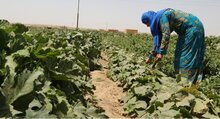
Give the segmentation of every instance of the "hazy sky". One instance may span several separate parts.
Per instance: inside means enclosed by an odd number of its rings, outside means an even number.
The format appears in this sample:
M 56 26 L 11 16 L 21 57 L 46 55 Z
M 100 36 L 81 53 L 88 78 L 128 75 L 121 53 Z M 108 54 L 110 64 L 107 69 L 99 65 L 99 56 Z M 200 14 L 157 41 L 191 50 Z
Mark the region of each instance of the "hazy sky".
M 126 28 L 136 29 L 141 32 L 149 32 L 149 28 L 142 24 L 140 19 L 143 12 L 150 10 L 158 10 L 166 8 L 170 8 L 179 9 L 193 14 L 200 18 L 204 25 L 205 29 L 206 35 L 220 35 L 220 22 L 218 22 L 220 18 L 219 11 L 220 13 L 220 0 L 80 0 L 80 11 L 79 28 L 105 29 L 118 29 L 123 32 Z M 79 0 L 0 0 L 0 19 L 6 19 L 10 22 L 17 22 L 31 24 L 46 24 L 67 26 L 76 27 L 77 1 Z

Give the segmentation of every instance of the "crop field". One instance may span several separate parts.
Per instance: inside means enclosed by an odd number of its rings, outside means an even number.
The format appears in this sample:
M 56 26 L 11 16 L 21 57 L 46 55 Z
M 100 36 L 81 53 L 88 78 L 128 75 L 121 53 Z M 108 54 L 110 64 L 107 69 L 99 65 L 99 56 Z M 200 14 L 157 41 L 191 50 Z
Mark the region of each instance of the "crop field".
M 173 63 L 175 44 L 177 37 L 175 35 L 171 37 L 167 55 L 154 67 L 145 63 L 145 59 L 152 46 L 152 37 L 147 34 L 135 34 L 89 30 L 76 30 L 64 28 L 28 27 L 22 24 L 12 24 L 5 20 L 0 20 L 0 114 L 0 118 L 81 118 L 111 118 L 106 107 L 100 106 L 100 100 L 96 94 L 99 85 L 92 83 L 95 80 L 100 83 L 105 79 L 92 79 L 91 72 L 106 69 L 106 76 L 122 90 L 124 95 L 119 95 L 120 99 L 117 100 L 121 107 L 122 111 L 120 115 L 125 118 L 220 118 L 220 47 L 220 37 L 216 36 L 207 36 L 206 39 L 204 78 L 198 87 L 186 87 L 187 80 L 177 80 L 173 67 Z M 106 67 L 99 61 L 103 58 L 107 64 Z

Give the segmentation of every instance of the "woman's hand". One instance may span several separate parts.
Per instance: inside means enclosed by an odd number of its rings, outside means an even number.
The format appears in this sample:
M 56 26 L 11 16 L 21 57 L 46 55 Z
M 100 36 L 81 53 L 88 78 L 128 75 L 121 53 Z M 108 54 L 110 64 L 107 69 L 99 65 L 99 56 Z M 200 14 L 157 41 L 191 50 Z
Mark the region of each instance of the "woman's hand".
M 157 54 L 156 57 L 158 59 L 162 59 L 163 55 L 161 54 Z
M 151 58 L 147 58 L 145 62 L 147 63 L 145 64 L 151 64 L 152 63 L 152 59 Z
M 163 55 L 162 54 L 158 54 L 154 55 L 151 54 L 147 57 L 149 58 L 146 58 L 145 62 L 147 63 L 145 64 L 150 64 L 154 62 L 155 62 L 156 63 L 162 59 Z M 156 57 L 155 61 L 154 61 L 154 57 Z
M 159 54 L 157 54 L 156 57 L 156 59 L 153 63 L 152 68 L 154 68 L 158 62 L 162 59 L 163 55 Z
M 146 64 L 151 64 L 152 63 L 155 56 L 153 54 L 149 54 L 149 55 L 146 59 L 146 61 L 145 59 Z

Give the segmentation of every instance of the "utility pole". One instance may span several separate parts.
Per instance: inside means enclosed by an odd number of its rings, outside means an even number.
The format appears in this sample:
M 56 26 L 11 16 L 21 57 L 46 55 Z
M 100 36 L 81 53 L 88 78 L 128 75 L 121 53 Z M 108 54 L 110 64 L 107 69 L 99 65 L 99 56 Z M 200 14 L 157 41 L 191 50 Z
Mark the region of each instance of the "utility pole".
M 78 0 L 77 15 L 77 24 L 76 28 L 78 31 L 79 19 L 79 10 L 80 0 Z

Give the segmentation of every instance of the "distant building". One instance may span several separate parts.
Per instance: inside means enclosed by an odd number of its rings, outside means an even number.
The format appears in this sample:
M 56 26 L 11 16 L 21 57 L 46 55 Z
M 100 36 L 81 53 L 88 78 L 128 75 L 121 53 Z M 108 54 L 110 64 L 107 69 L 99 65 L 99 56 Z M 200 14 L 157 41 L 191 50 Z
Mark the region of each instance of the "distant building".
M 125 29 L 125 33 L 130 34 L 138 34 L 138 30 L 134 29 Z
M 105 31 L 107 30 L 102 29 L 99 29 L 99 31 Z
M 115 29 L 108 29 L 109 32 L 115 32 L 116 33 L 120 31 L 116 29 Z

